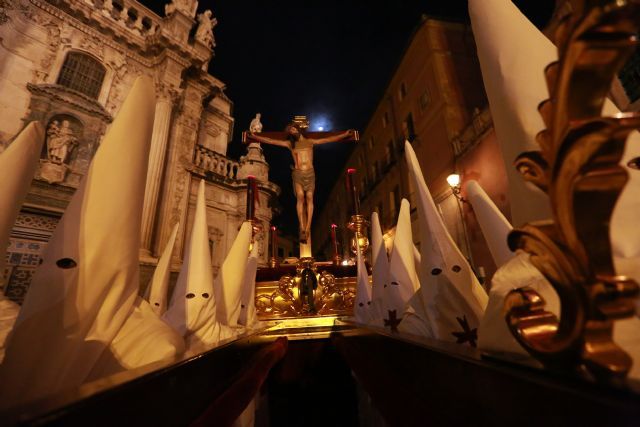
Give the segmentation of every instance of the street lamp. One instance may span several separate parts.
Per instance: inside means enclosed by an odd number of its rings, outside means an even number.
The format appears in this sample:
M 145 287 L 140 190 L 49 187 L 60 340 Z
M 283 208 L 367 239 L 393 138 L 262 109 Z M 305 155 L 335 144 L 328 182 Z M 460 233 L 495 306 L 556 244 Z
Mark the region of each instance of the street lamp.
M 447 176 L 446 180 L 452 191 L 455 197 L 462 202 L 464 203 L 467 201 L 461 195 L 461 178 L 459 174 L 455 173 Z

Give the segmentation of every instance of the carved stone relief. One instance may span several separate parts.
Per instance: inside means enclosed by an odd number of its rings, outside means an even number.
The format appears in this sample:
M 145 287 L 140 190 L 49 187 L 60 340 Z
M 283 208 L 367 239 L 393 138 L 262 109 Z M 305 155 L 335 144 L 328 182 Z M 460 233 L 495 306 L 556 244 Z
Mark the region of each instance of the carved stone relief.
M 100 42 L 100 40 L 90 36 L 86 36 L 82 38 L 80 44 L 80 48 L 92 53 L 94 55 L 102 60 L 104 57 L 104 44 Z
M 46 140 L 44 158 L 41 159 L 38 177 L 50 183 L 60 183 L 65 181 L 69 167 L 72 152 L 73 154 L 82 134 L 82 125 L 75 117 L 68 115 L 56 115 L 49 121 L 46 131 Z
M 33 120 L 37 120 L 46 125 L 46 143 L 43 147 L 40 167 L 36 174 L 36 178 L 51 184 L 61 184 L 76 188 L 85 173 L 108 123 L 111 121 L 111 116 L 94 100 L 76 93 L 58 85 L 28 85 L 32 95 L 28 113 L 24 119 L 25 123 Z

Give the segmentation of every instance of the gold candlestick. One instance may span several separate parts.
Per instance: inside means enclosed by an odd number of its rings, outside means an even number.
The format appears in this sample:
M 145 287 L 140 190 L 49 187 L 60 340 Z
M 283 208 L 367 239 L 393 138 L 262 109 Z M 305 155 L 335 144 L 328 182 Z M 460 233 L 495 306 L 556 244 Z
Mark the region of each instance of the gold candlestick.
M 347 227 L 354 232 L 354 236 L 351 240 L 350 245 L 351 250 L 354 255 L 357 255 L 358 245 L 359 245 L 362 255 L 364 255 L 369 246 L 369 241 L 367 235 L 367 227 L 371 224 L 365 219 L 365 215 L 357 214 L 351 216 L 350 222 L 348 223 Z
M 273 226 L 272 225 L 270 229 L 271 231 L 271 257 L 269 261 L 269 265 L 271 268 L 275 268 L 279 266 L 278 258 L 277 257 L 277 227 Z

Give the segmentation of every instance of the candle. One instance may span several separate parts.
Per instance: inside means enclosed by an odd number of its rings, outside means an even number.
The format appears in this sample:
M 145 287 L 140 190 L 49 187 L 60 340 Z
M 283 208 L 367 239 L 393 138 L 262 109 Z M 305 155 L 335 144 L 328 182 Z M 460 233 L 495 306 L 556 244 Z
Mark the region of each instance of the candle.
M 277 229 L 274 225 L 270 227 L 271 231 L 271 247 L 272 257 L 274 260 L 277 259 L 277 242 L 278 238 L 277 233 Z
M 255 194 L 256 188 L 255 177 L 251 176 L 247 176 L 248 182 L 247 188 L 246 211 L 246 220 L 251 220 L 255 218 L 255 202 L 256 192 Z
M 332 223 L 331 228 L 331 234 L 332 242 L 334 249 L 334 259 L 339 256 L 337 238 L 336 233 L 337 225 Z
M 359 201 L 355 178 L 356 170 L 355 168 L 348 168 L 347 171 L 346 184 L 347 182 L 347 190 L 351 199 L 352 205 L 351 210 L 352 208 L 352 214 L 357 215 L 359 214 Z

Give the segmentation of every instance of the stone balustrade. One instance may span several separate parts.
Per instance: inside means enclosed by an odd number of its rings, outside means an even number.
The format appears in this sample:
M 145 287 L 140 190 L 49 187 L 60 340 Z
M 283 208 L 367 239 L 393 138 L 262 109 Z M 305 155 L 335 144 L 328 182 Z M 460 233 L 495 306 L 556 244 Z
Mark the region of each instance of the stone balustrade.
M 453 138 L 452 142 L 455 154 L 457 158 L 461 157 L 479 142 L 481 138 L 493 125 L 491 114 L 489 108 L 487 107 L 481 110 L 477 109 L 474 111 L 470 122 L 464 130 L 457 136 Z
M 211 172 L 221 176 L 224 178 L 235 180 L 237 177 L 238 171 L 240 166 L 238 162 L 230 159 L 203 146 L 197 144 L 195 152 L 194 161 L 195 166 L 209 172 Z
M 95 11 L 112 20 L 119 26 L 132 32 L 139 36 L 149 36 L 157 33 L 160 25 L 160 17 L 148 9 L 137 1 L 131 0 L 84 0 L 84 2 L 92 7 Z

